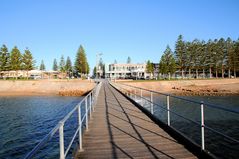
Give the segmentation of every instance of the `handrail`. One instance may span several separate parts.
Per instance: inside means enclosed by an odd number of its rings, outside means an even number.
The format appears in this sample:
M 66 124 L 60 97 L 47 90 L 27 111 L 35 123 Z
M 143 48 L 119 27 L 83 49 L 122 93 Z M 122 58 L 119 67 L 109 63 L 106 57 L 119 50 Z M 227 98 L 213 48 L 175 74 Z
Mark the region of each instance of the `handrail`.
M 177 96 L 170 94 L 160 92 L 147 89 L 135 86 L 133 86 L 126 84 L 121 83 L 120 85 L 124 85 L 130 87 L 138 89 L 142 89 L 142 90 L 154 93 L 163 95 L 172 97 L 178 99 L 190 102 L 197 104 L 201 104 L 201 101 L 190 100 L 190 99 L 185 98 Z M 222 107 L 209 103 L 204 102 L 204 104 L 208 106 L 209 107 L 222 110 L 227 111 L 233 113 L 239 114 L 239 110 L 234 110 Z M 118 82 L 117 84 L 119 84 Z
M 29 159 L 33 157 L 39 149 L 43 147 L 53 136 L 57 131 L 59 128 L 60 124 L 58 123 L 43 139 L 31 150 L 32 151 L 28 153 L 24 158 L 25 159 Z
M 204 124 L 204 106 L 210 107 L 212 108 L 221 110 L 232 113 L 239 114 L 239 111 L 221 107 L 208 103 L 204 103 L 203 101 L 199 102 L 197 101 L 184 98 L 169 94 L 159 92 L 146 89 L 138 87 L 120 83 L 121 84 L 117 83 L 110 82 L 110 84 L 114 86 L 115 88 L 124 93 L 128 96 L 128 93 L 132 94 L 134 97 L 134 98 L 129 95 L 129 96 L 131 99 L 136 101 L 136 97 L 140 97 L 141 99 L 141 106 L 143 106 L 142 99 L 151 103 L 150 106 L 151 107 L 150 110 L 151 114 L 154 115 L 153 106 L 157 106 L 165 111 L 167 111 L 168 121 L 167 125 L 170 127 L 171 127 L 170 122 L 170 113 L 171 113 L 177 116 L 193 123 L 201 126 L 201 149 L 204 150 L 205 150 L 205 141 L 204 130 L 205 128 L 211 131 L 232 141 L 236 143 L 239 143 L 239 140 L 229 136 L 210 127 Z M 195 121 L 175 112 L 175 111 L 170 110 L 169 97 L 170 97 L 178 99 L 200 105 L 201 111 L 201 122 Z M 153 101 L 153 93 L 162 95 L 167 96 L 167 107 L 163 107 L 163 106 L 158 104 Z M 148 92 L 150 92 L 150 99 L 143 97 L 142 92 L 142 90 Z M 137 89 L 140 90 L 140 96 L 138 95 L 137 94 Z M 130 90 L 128 89 L 130 88 L 134 88 L 134 91 Z M 125 86 L 129 88 L 125 88 Z
M 59 131 L 60 154 L 60 159 L 65 159 L 78 133 L 79 133 L 79 145 L 81 149 L 82 147 L 82 139 L 81 135 L 82 131 L 82 125 L 84 120 L 86 119 L 86 127 L 88 127 L 88 114 L 91 114 L 91 111 L 93 111 L 99 92 L 102 83 L 98 81 L 98 84 L 81 100 L 65 117 L 60 121 L 58 123 L 39 143 L 23 158 L 26 159 L 31 159 L 48 141 L 50 141 L 56 132 Z M 73 136 L 70 142 L 65 151 L 64 142 L 64 124 L 72 115 L 77 109 L 78 111 L 78 119 L 79 119 L 78 123 L 78 127 Z M 81 118 L 81 106 L 84 101 L 85 103 L 85 112 L 83 118 Z M 87 107 L 87 103 L 89 102 L 89 107 Z
M 200 123 L 196 121 L 190 119 L 186 117 L 183 117 L 183 116 L 179 114 L 174 111 L 170 110 L 170 112 L 177 116 L 189 121 L 194 123 L 198 125 L 200 125 Z M 153 104 L 154 104 L 154 105 L 159 107 L 165 111 L 167 111 L 167 108 L 165 108 L 157 103 L 152 102 L 148 99 L 144 97 L 140 97 L 143 99 Z M 123 89 L 127 90 L 128 89 L 122 88 Z M 134 92 L 133 94 L 135 95 Z

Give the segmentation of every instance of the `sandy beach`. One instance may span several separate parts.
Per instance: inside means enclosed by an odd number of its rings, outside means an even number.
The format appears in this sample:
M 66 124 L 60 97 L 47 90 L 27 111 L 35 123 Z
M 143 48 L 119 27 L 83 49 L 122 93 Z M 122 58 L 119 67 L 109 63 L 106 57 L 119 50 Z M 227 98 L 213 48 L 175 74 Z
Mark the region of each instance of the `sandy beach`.
M 208 80 L 185 80 L 163 81 L 123 81 L 119 80 L 117 82 L 139 87 L 156 91 L 165 93 L 169 93 L 177 95 L 188 96 L 218 96 L 235 95 L 239 95 L 239 79 L 212 79 Z M 46 95 L 50 96 L 50 95 L 73 96 L 80 96 L 89 91 L 96 85 L 93 81 L 83 80 L 36 80 L 22 81 L 20 80 L 16 81 L 4 80 L 0 80 L 0 96 L 35 96 L 39 95 L 43 96 Z
M 40 96 L 48 95 L 47 96 L 53 95 L 70 96 L 80 96 L 89 91 L 96 85 L 93 81 L 83 80 L 36 80 L 22 81 L 18 80 L 14 81 L 6 80 L 1 80 L 0 83 L 0 96 Z
M 118 81 L 116 82 L 121 82 L 127 84 L 143 88 L 161 92 L 165 93 L 169 93 L 177 95 L 188 96 L 192 96 L 190 95 L 197 96 L 220 96 L 235 95 L 239 95 L 239 79 L 212 79 L 208 80 L 184 80 L 164 81 Z

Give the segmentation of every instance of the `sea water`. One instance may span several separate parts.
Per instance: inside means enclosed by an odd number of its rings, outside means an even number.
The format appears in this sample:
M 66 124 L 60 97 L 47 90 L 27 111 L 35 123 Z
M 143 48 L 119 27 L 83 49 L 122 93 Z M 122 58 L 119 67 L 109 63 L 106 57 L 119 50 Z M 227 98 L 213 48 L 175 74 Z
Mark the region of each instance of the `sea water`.
M 57 123 L 81 101 L 83 97 L 71 97 L 49 96 L 51 97 L 43 96 L 22 96 L 20 97 L 0 97 L 0 158 L 3 159 L 18 158 L 22 158 L 29 152 L 41 141 L 44 136 L 48 134 Z M 36 158 L 59 158 L 59 137 L 58 131 L 51 141 L 42 149 L 36 154 Z M 77 124 L 69 124 L 65 126 L 65 137 L 72 135 L 70 126 Z M 68 121 L 71 122 L 76 123 L 77 119 L 73 119 Z

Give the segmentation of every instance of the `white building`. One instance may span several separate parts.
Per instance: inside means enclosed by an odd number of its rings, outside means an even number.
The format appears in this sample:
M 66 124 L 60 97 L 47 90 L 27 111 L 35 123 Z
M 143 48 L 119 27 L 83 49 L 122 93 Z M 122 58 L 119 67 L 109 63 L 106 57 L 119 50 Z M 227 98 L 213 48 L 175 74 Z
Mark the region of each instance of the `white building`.
M 33 78 L 38 77 L 40 80 L 40 78 L 44 79 L 57 78 L 66 78 L 61 76 L 64 76 L 61 74 L 60 76 L 60 72 L 56 71 L 49 71 L 33 70 L 28 70 L 30 71 L 23 70 L 19 70 L 17 71 L 1 71 L 0 74 L 0 78 L 4 78 L 2 79 L 9 78 L 24 78 L 28 77 L 29 78 Z
M 105 74 L 106 78 L 117 79 L 144 79 L 148 77 L 149 76 L 146 72 L 146 65 L 145 63 L 143 64 L 113 64 L 105 65 Z

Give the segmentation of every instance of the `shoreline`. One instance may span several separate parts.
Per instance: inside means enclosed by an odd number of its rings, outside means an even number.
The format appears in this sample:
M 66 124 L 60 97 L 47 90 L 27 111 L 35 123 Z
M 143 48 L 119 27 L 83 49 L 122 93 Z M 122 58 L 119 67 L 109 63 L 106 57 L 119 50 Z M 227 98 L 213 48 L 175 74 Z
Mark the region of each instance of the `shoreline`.
M 94 88 L 95 84 L 94 82 L 86 80 L 37 80 L 21 81 L 15 80 L 17 81 L 0 81 L 0 97 L 11 96 L 82 96 Z
M 206 80 L 183 80 L 163 81 L 117 81 L 117 82 L 142 88 L 160 92 L 163 93 L 176 95 L 181 96 L 239 96 L 239 79 L 212 79 L 208 80 L 204 79 Z

